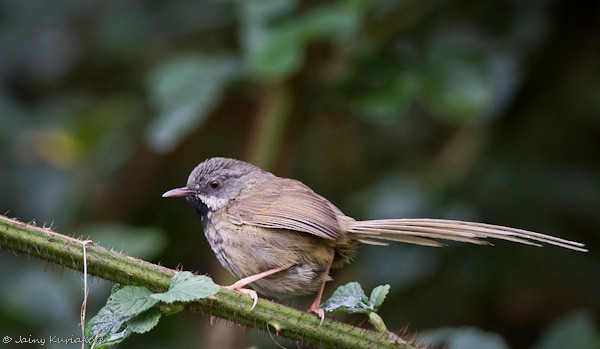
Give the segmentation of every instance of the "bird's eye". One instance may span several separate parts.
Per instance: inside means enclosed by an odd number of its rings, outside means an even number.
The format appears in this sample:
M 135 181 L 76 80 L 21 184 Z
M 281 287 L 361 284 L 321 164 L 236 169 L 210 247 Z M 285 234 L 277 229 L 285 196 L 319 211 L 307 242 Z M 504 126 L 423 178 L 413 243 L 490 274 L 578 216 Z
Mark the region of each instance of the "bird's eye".
M 221 186 L 221 182 L 218 180 L 213 180 L 208 183 L 208 184 L 211 189 L 216 189 L 220 187 Z

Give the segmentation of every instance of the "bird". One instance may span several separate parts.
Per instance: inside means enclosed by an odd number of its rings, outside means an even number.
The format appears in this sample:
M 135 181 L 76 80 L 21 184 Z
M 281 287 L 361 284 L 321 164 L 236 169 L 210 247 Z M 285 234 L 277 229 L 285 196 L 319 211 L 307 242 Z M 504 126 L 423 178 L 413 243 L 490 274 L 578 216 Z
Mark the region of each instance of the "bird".
M 330 270 L 340 268 L 350 263 L 356 253 L 357 247 L 362 244 L 384 246 L 390 241 L 428 246 L 443 246 L 442 240 L 446 240 L 485 245 L 491 244 L 484 239 L 492 238 L 530 245 L 550 244 L 577 251 L 587 252 L 584 244 L 536 232 L 490 224 L 447 219 L 413 218 L 366 220 L 357 220 L 346 215 L 326 198 L 318 194 L 298 180 L 280 177 L 244 161 L 221 157 L 214 157 L 203 161 L 193 169 L 188 178 L 186 186 L 169 190 L 162 197 L 184 197 L 192 203 L 201 219 L 205 236 L 220 263 L 239 280 L 226 287 L 250 295 L 253 299 L 253 309 L 258 299 L 257 292 L 267 296 L 283 298 L 317 293 L 308 311 L 324 319 L 324 311 L 320 306 L 326 282 L 331 281 Z

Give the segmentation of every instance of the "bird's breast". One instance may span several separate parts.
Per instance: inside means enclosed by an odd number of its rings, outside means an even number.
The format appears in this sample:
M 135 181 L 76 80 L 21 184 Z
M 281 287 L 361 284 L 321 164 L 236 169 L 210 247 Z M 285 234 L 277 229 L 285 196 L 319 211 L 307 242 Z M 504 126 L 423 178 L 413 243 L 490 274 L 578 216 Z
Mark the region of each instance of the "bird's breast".
M 235 254 L 236 250 L 230 241 L 235 233 L 230 231 L 232 227 L 223 226 L 217 221 L 211 220 L 212 213 L 210 210 L 206 215 L 201 218 L 203 223 L 205 236 L 209 245 L 215 254 L 218 260 L 228 271 L 237 276 L 238 276 L 236 272 L 237 268 L 235 268 L 231 257 L 230 256 L 231 253 Z
M 218 210 L 208 219 L 209 215 L 204 216 L 204 231 L 207 241 L 221 264 L 230 272 L 238 278 L 243 278 L 275 268 L 287 265 L 293 265 L 288 269 L 274 274 L 254 282 L 250 286 L 262 294 L 274 296 L 279 298 L 316 292 L 323 281 L 328 280 L 327 267 L 333 257 L 334 246 L 331 241 L 322 239 L 306 233 L 287 230 L 266 228 L 243 224 L 232 223 L 227 217 L 222 210 Z

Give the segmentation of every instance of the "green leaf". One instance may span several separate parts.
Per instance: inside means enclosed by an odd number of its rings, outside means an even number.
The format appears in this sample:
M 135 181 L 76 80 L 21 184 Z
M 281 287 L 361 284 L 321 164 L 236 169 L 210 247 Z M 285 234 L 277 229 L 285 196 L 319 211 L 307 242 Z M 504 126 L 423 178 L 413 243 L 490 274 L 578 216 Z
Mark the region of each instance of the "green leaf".
M 359 27 L 359 16 L 361 12 L 348 6 L 338 5 L 324 5 L 313 10 L 307 13 L 297 21 L 296 25 L 304 42 L 312 41 L 317 39 L 334 38 L 338 40 L 342 37 L 347 37 L 352 35 Z
M 247 22 L 255 22 L 266 23 L 282 16 L 291 14 L 297 5 L 298 0 L 248 0 L 239 2 L 239 10 L 243 20 L 243 25 Z
M 359 283 L 355 282 L 351 282 L 347 284 L 340 286 L 326 302 L 321 307 L 327 312 L 340 311 L 350 313 L 366 313 L 371 310 L 367 306 L 368 299 Z
M 349 97 L 349 104 L 359 111 L 359 116 L 369 121 L 392 121 L 397 120 L 403 116 L 413 103 L 419 87 L 419 80 L 414 73 L 395 67 L 389 67 L 382 64 L 378 64 L 377 69 L 372 69 L 367 74 L 376 76 L 375 83 L 361 86 L 360 91 L 353 92 Z
M 281 80 L 289 77 L 295 73 L 301 68 L 304 61 L 305 46 L 310 42 L 332 38 L 349 40 L 359 28 L 359 17 L 361 13 L 358 6 L 328 5 L 318 7 L 300 17 L 283 22 L 279 25 L 270 26 L 266 25 L 267 21 L 258 16 L 250 16 L 246 22 L 247 26 L 243 32 L 246 49 L 246 57 L 250 71 L 255 77 L 265 80 Z
M 161 303 L 158 307 L 161 312 L 165 315 L 169 316 L 175 314 L 184 310 L 184 305 L 182 304 L 172 303 L 174 304 Z
M 369 301 L 369 305 L 376 311 L 377 311 L 385 299 L 388 293 L 389 293 L 390 285 L 386 284 L 387 285 L 381 285 L 376 287 L 371 293 Z
M 330 312 L 339 311 L 349 313 L 368 313 L 377 311 L 385 299 L 389 291 L 390 287 L 389 285 L 381 285 L 375 288 L 369 297 L 367 297 L 359 283 L 355 282 L 351 282 L 339 287 L 333 294 L 322 306 L 325 311 Z
M 106 348 L 121 342 L 131 334 L 132 330 L 129 326 L 128 322 L 133 318 L 147 311 L 155 305 L 159 301 L 150 297 L 152 293 L 144 287 L 134 286 L 127 286 L 121 287 L 115 284 L 106 305 L 86 324 L 85 334 L 90 342 L 94 341 L 98 344 L 94 348 Z
M 147 136 L 148 142 L 155 150 L 165 152 L 173 148 L 184 137 L 200 126 L 208 114 L 214 107 L 220 99 L 224 89 L 230 81 L 238 77 L 242 71 L 239 60 L 232 56 L 212 56 L 191 55 L 174 58 L 154 70 L 150 80 L 150 99 L 158 110 L 158 116 L 151 124 Z
M 480 116 L 490 107 L 494 98 L 493 84 L 488 71 L 481 71 L 484 69 L 477 69 L 476 65 L 469 62 L 458 61 L 447 63 L 447 67 L 440 67 L 430 70 L 421 91 L 424 104 L 434 112 L 433 116 L 449 122 L 464 122 Z
M 126 286 L 112 293 L 107 302 L 107 305 L 114 313 L 124 317 L 133 317 L 138 315 L 154 306 L 159 301 L 156 299 L 151 297 L 152 293 L 146 288 L 137 286 Z
M 168 303 L 181 302 L 188 302 L 203 299 L 211 296 L 215 294 L 220 290 L 220 286 L 216 285 L 208 276 L 198 276 L 194 275 L 190 272 L 185 271 L 178 273 L 173 277 L 168 291 L 163 293 L 152 294 L 151 297 L 162 302 Z
M 485 332 L 477 328 L 466 327 L 462 328 L 442 328 L 423 332 L 419 337 L 419 342 L 434 346 L 442 346 L 450 348 L 473 349 L 507 349 L 509 348 L 505 341 L 498 335 L 494 333 Z
M 130 320 L 127 324 L 128 328 L 133 332 L 140 334 L 145 333 L 149 331 L 157 325 L 162 315 L 161 309 L 156 308 L 152 308 Z
M 87 323 L 85 329 L 85 335 L 88 343 L 97 343 L 94 347 L 100 349 L 107 348 L 113 345 L 121 342 L 131 334 L 131 330 L 127 327 L 126 323 L 131 317 L 122 315 L 114 312 L 114 311 L 110 306 L 106 305 L 91 319 Z
M 257 36 L 261 39 L 254 39 L 258 42 L 255 45 L 260 49 L 255 49 L 248 54 L 248 63 L 251 73 L 258 78 L 264 80 L 273 80 L 286 78 L 298 71 L 302 64 L 304 57 L 302 37 L 297 27 L 290 25 L 266 30 L 257 30 Z
M 547 349 L 570 348 L 587 349 L 600 348 L 600 331 L 594 323 L 593 317 L 589 312 L 583 311 L 578 311 L 563 318 L 548 328 L 533 349 Z
M 133 332 L 138 333 L 145 333 L 157 325 L 162 315 L 162 310 L 154 306 L 160 301 L 167 303 L 192 301 L 208 297 L 220 291 L 220 286 L 213 283 L 211 279 L 205 276 L 196 276 L 189 272 L 179 272 L 173 277 L 168 291 L 164 293 L 153 294 L 147 288 L 136 286 L 126 286 L 114 285 L 106 305 L 86 324 L 85 333 L 88 341 L 97 343 L 96 348 L 105 348 L 121 342 Z M 181 310 L 182 306 L 178 306 L 176 310 Z

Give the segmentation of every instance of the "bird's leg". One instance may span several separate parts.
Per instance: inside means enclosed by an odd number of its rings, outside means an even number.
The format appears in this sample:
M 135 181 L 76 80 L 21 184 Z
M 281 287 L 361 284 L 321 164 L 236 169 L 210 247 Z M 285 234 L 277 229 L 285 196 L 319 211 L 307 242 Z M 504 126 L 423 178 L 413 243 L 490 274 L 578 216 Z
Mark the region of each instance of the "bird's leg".
M 322 283 L 315 299 L 311 305 L 308 310 L 309 313 L 313 313 L 317 315 L 320 319 L 320 326 L 323 323 L 325 315 L 324 310 L 320 306 L 324 290 L 326 282 L 327 282 L 325 279 Z M 333 262 L 335 252 L 333 252 L 331 258 L 330 262 L 329 262 L 325 271 L 325 275 L 328 277 L 331 266 Z
M 243 278 L 239 280 L 233 284 L 225 287 L 225 288 L 238 291 L 245 294 L 249 295 L 254 301 L 251 310 L 256 306 L 258 300 L 258 296 L 256 291 L 250 289 L 244 288 L 244 286 L 270 275 L 288 269 L 295 264 L 291 263 L 280 267 L 270 269 L 266 271 Z

